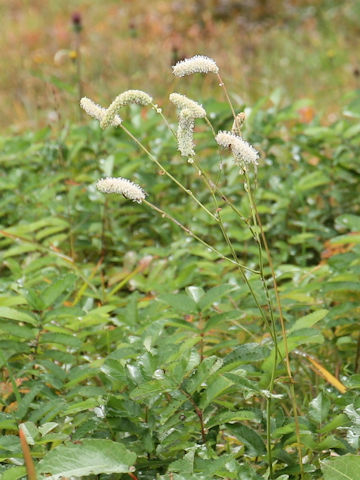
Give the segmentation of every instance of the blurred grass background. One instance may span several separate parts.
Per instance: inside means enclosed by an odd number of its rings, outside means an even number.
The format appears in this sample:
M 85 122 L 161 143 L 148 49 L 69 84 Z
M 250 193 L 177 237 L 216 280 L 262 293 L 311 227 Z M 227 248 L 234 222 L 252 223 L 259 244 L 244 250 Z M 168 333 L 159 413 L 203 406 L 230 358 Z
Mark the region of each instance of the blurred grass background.
M 173 90 L 186 91 L 197 96 L 222 98 L 220 89 L 214 89 L 214 78 L 196 76 L 178 80 L 173 78 L 170 67 L 178 59 L 196 54 L 203 54 L 213 57 L 220 67 L 225 81 L 236 103 L 252 103 L 276 90 L 283 101 L 292 101 L 305 97 L 313 100 L 313 112 L 322 111 L 324 124 L 335 120 L 347 93 L 359 87 L 360 75 L 360 1 L 313 0 L 245 0 L 241 1 L 223 0 L 121 0 L 46 0 L 0 0 L 0 13 L 2 20 L 0 42 L 3 64 L 0 75 L 0 88 L 1 128 L 19 131 L 51 124 L 62 127 L 66 121 L 79 119 L 78 100 L 76 41 L 80 40 L 82 92 L 105 106 L 120 92 L 129 88 L 143 89 L 154 96 L 159 104 L 166 103 L 168 93 Z M 75 31 L 73 14 L 80 14 L 82 29 L 78 36 Z

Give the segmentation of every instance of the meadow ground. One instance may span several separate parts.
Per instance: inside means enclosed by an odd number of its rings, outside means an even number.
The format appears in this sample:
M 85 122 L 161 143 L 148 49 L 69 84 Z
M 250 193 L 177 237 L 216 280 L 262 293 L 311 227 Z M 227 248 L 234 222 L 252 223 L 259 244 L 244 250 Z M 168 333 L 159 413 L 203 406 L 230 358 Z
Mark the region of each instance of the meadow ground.
M 344 96 L 359 85 L 359 3 L 355 1 L 340 2 L 327 0 L 307 1 L 264 1 L 240 2 L 214 0 L 204 1 L 173 1 L 155 0 L 151 2 L 137 1 L 47 1 L 3 0 L 0 4 L 0 13 L 3 20 L 0 46 L 5 63 L 0 75 L 0 107 L 3 114 L 0 120 L 3 129 L 14 124 L 20 129 L 78 119 L 77 98 L 76 38 L 71 21 L 72 14 L 79 12 L 82 18 L 81 48 L 83 92 L 106 106 L 117 93 L 131 87 L 149 90 L 162 104 L 169 92 L 178 87 L 170 73 L 170 67 L 176 59 L 200 53 L 213 57 L 227 74 L 225 79 L 236 103 L 252 103 L 276 90 L 282 91 L 285 102 L 307 97 L 313 100 L 315 110 L 323 113 L 325 122 L 333 120 L 344 100 Z M 186 86 L 189 95 L 195 90 L 199 96 L 199 79 L 189 79 Z M 215 92 L 207 80 L 202 87 L 202 95 Z M 216 99 L 222 96 L 217 91 Z

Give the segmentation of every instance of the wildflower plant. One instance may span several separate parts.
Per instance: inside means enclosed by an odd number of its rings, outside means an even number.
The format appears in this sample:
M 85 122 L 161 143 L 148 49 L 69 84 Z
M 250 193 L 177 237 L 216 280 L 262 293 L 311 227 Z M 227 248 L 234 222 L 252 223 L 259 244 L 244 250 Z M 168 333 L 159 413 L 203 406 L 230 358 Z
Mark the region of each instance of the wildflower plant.
M 218 67 L 213 59 L 198 55 L 175 64 L 173 74 L 178 77 L 199 73 L 211 73 L 216 75 L 225 95 L 234 118 L 232 130 L 215 132 L 203 106 L 182 94 L 171 92 L 169 100 L 176 107 L 178 116 L 178 125 L 176 134 L 169 121 L 147 93 L 137 90 L 129 90 L 118 95 L 108 108 L 104 109 L 85 97 L 81 101 L 81 106 L 89 115 L 99 120 L 101 128 L 118 127 L 124 131 L 158 168 L 160 172 L 164 174 L 207 215 L 212 225 L 219 229 L 224 241 L 223 251 L 214 247 L 209 240 L 194 232 L 188 225 L 184 225 L 175 215 L 150 202 L 141 187 L 124 178 L 106 178 L 98 181 L 97 188 L 100 192 L 121 194 L 126 198 L 148 207 L 183 230 L 186 235 L 192 238 L 220 258 L 228 262 L 238 270 L 240 278 L 250 293 L 271 339 L 272 345 L 272 360 L 267 383 L 263 392 L 266 403 L 266 418 L 267 460 L 269 478 L 275 479 L 271 433 L 271 416 L 278 400 L 275 390 L 277 379 L 277 367 L 280 361 L 284 361 L 289 383 L 288 390 L 292 403 L 292 413 L 295 424 L 299 471 L 300 476 L 304 477 L 300 431 L 293 378 L 290 364 L 287 337 L 277 283 L 271 255 L 254 197 L 255 178 L 258 167 L 262 169 L 259 151 L 243 138 L 241 131 L 245 118 L 243 113 L 236 113 L 220 75 Z M 151 107 L 159 114 L 178 144 L 178 148 L 182 156 L 189 157 L 189 163 L 193 164 L 199 178 L 203 181 L 213 203 L 212 208 L 206 206 L 198 192 L 190 189 L 170 171 L 169 167 L 127 129 L 119 115 L 122 109 L 131 103 Z M 203 168 L 197 157 L 194 136 L 195 119 L 203 122 L 203 128 L 208 128 L 214 146 L 219 145 L 219 154 L 229 148 L 235 164 L 240 167 L 239 184 L 242 185 L 248 200 L 250 216 L 243 213 L 223 191 L 210 172 Z M 236 219 L 247 227 L 258 252 L 258 268 L 249 268 L 239 256 L 233 244 L 228 231 L 228 225 L 223 219 L 222 210 L 225 206 L 234 213 Z M 194 407 L 200 421 L 202 439 L 206 442 L 206 434 L 203 424 L 203 413 L 196 404 Z M 253 278 L 260 280 L 262 292 L 254 288 Z M 201 359 L 205 358 L 204 345 L 202 341 L 201 352 Z M 147 193 L 151 199 L 151 190 Z M 265 305 L 261 299 L 265 297 Z

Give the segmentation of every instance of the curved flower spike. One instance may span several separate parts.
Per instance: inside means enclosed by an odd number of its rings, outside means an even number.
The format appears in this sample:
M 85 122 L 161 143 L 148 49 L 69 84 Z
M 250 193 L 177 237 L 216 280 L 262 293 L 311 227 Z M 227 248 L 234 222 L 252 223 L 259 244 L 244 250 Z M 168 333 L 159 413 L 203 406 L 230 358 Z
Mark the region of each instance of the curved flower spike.
M 105 193 L 111 193 L 122 194 L 126 198 L 138 203 L 141 203 L 146 197 L 146 192 L 138 185 L 134 183 L 127 179 L 120 177 L 109 177 L 100 179 L 97 183 L 96 187 L 100 192 Z
M 173 75 L 180 77 L 195 73 L 207 73 L 211 72 L 216 74 L 219 72 L 219 68 L 214 60 L 206 56 L 196 55 L 196 56 L 186 59 L 177 63 L 173 68 Z
M 147 105 L 152 103 L 152 97 L 146 93 L 142 91 L 138 90 L 128 90 L 118 95 L 108 108 L 104 117 L 101 121 L 100 126 L 104 129 L 112 125 L 112 123 L 118 111 L 121 107 L 126 106 L 130 104 Z
M 230 132 L 219 131 L 215 138 L 216 142 L 221 146 L 225 148 L 231 148 L 235 161 L 243 168 L 245 168 L 246 164 L 251 164 L 256 167 L 258 163 L 259 154 L 254 147 L 240 137 Z
M 180 110 L 187 109 L 192 113 L 193 118 L 203 118 L 206 116 L 206 112 L 204 108 L 199 104 L 193 100 L 190 99 L 184 95 L 177 93 L 171 93 L 169 97 L 170 101 Z
M 86 97 L 82 97 L 80 101 L 80 105 L 81 107 L 87 114 L 96 119 L 100 122 L 102 121 L 106 113 L 106 109 L 97 104 L 90 99 Z M 122 120 L 119 115 L 115 115 L 112 121 L 111 125 L 114 126 L 119 126 L 122 122 Z

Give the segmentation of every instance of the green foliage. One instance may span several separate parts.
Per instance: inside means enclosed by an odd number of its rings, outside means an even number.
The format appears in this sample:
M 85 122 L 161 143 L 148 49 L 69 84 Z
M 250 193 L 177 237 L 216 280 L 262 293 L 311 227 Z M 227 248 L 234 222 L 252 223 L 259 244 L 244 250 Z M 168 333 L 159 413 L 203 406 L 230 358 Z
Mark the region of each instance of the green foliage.
M 166 221 L 139 205 L 117 198 L 103 198 L 93 187 L 100 174 L 132 177 L 148 191 L 152 202 L 169 211 L 211 245 L 230 255 L 219 233 L 202 212 L 149 163 L 128 138 L 116 131 L 102 132 L 96 124 L 70 127 L 54 140 L 49 130 L 1 140 L 0 160 L 7 176 L 0 181 L 1 196 L 0 364 L 2 369 L 0 427 L 0 472 L 5 480 L 26 478 L 17 426 L 21 423 L 40 478 L 98 475 L 102 479 L 126 479 L 130 473 L 140 480 L 225 479 L 268 479 L 266 444 L 266 404 L 271 397 L 270 428 L 275 479 L 299 478 L 294 421 L 284 362 L 284 343 L 280 342 L 276 361 L 273 341 L 250 293 L 234 266 L 222 260 Z M 359 275 L 359 138 L 351 117 L 323 127 L 316 117 L 308 127 L 298 121 L 298 104 L 278 110 L 265 98 L 249 112 L 246 135 L 266 154 L 259 169 L 255 195 L 273 256 L 286 323 L 300 417 L 300 436 L 306 461 L 305 479 L 355 478 L 360 431 L 358 323 Z M 213 209 L 211 196 L 206 194 L 196 170 L 176 155 L 176 146 L 153 111 L 141 114 L 134 108 L 126 120 L 135 136 L 142 139 L 183 183 L 196 192 L 207 207 Z M 197 133 L 202 168 L 210 172 L 241 211 L 250 215 L 242 179 L 225 156 L 220 170 L 218 154 L 202 126 Z M 258 253 L 243 224 L 234 219 L 233 211 L 224 203 L 221 214 L 239 259 L 252 269 L 258 269 Z M 336 370 L 348 390 L 343 394 L 313 370 L 307 356 L 314 358 L 330 373 Z M 227 128 L 231 122 L 224 106 L 211 100 L 206 107 L 209 112 L 216 111 L 214 129 Z M 263 305 L 267 300 L 258 277 L 249 274 L 249 282 Z M 275 363 L 277 379 L 273 393 L 268 390 L 270 372 Z
M 38 476 L 43 476 L 50 471 L 51 475 L 45 477 L 51 480 L 60 479 L 64 477 L 73 476 L 80 477 L 93 474 L 104 473 L 126 473 L 135 462 L 136 458 L 135 454 L 126 450 L 121 444 L 103 439 L 84 439 L 78 444 L 69 444 L 61 445 L 49 452 L 40 462 L 37 470 Z
M 325 480 L 356 480 L 358 477 L 360 465 L 360 457 L 353 455 L 348 455 L 342 457 L 324 461 L 322 463 L 322 468 L 324 475 Z

